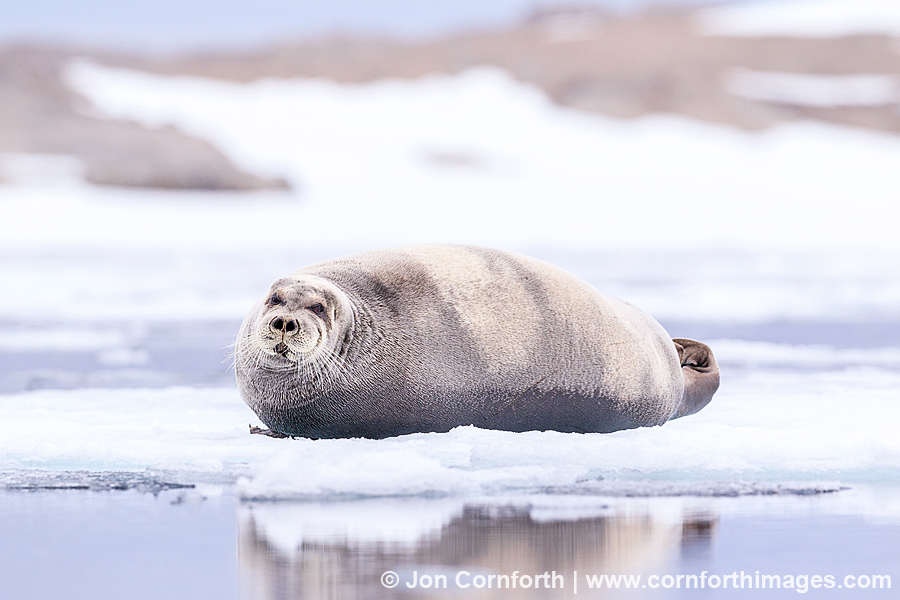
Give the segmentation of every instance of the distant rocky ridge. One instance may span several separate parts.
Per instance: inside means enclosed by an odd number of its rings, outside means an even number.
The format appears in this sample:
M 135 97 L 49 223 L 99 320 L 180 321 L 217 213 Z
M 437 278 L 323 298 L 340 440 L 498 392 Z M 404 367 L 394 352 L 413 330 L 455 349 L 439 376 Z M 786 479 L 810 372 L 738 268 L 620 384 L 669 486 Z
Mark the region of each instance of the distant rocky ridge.
M 285 180 L 261 177 L 240 169 L 209 142 L 189 136 L 171 127 L 149 129 L 133 122 L 96 118 L 87 100 L 73 92 L 63 81 L 62 72 L 64 66 L 77 53 L 63 50 L 19 46 L 0 48 L 0 153 L 68 155 L 76 157 L 83 165 L 85 180 L 95 184 L 172 189 L 225 190 L 287 189 L 289 185 Z
M 0 152 L 69 154 L 78 157 L 84 164 L 86 180 L 100 184 L 186 189 L 243 190 L 288 187 L 287 181 L 263 177 L 242 171 L 212 145 L 171 128 L 149 129 L 135 123 L 94 117 L 89 103 L 65 85 L 60 71 L 76 55 L 106 65 L 172 75 L 188 75 L 242 82 L 263 78 L 315 77 L 344 82 L 366 82 L 386 78 L 415 78 L 434 73 L 456 73 L 475 66 L 491 65 L 503 68 L 519 80 L 540 86 L 558 104 L 620 118 L 631 118 L 653 113 L 670 113 L 751 130 L 799 119 L 812 119 L 894 133 L 900 132 L 900 97 L 890 101 L 817 104 L 776 97 L 766 99 L 736 92 L 729 82 L 736 72 L 832 75 L 874 75 L 900 83 L 900 40 L 886 35 L 863 35 L 833 38 L 761 38 L 705 36 L 699 32 L 693 12 L 653 10 L 629 15 L 612 15 L 592 10 L 545 12 L 509 29 L 478 31 L 422 42 L 336 37 L 273 46 L 265 50 L 182 55 L 167 58 L 29 47 L 0 47 Z
M 727 83 L 736 70 L 827 75 L 881 74 L 900 77 L 900 40 L 886 35 L 866 35 L 832 38 L 759 38 L 708 36 L 701 34 L 695 13 L 685 10 L 650 10 L 636 14 L 616 15 L 585 9 L 539 13 L 515 28 L 472 32 L 421 43 L 337 37 L 277 46 L 259 52 L 195 54 L 161 60 L 112 58 L 112 64 L 165 74 L 192 75 L 244 82 L 260 78 L 316 77 L 345 82 L 365 82 L 385 78 L 414 78 L 433 73 L 454 73 L 485 64 L 507 69 L 517 79 L 537 85 L 561 105 L 621 118 L 637 117 L 651 113 L 671 113 L 752 130 L 798 119 L 810 119 L 900 133 L 900 95 L 891 103 L 862 103 L 833 106 L 818 106 L 786 101 L 757 101 L 729 92 Z

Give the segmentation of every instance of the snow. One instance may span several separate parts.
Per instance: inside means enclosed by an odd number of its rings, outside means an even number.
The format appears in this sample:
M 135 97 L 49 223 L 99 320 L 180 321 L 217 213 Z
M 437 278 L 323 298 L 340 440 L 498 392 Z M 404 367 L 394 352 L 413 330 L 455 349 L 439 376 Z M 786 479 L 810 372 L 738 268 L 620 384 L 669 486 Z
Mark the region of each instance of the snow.
M 801 106 L 833 108 L 844 106 L 884 106 L 900 103 L 900 85 L 897 78 L 889 75 L 865 74 L 835 76 L 756 71 L 745 69 L 738 69 L 730 73 L 726 83 L 726 89 L 729 93 L 753 100 L 757 100 Z
M 0 396 L 0 412 L 4 413 L 1 469 L 83 470 L 94 471 L 143 471 L 149 468 L 176 472 L 189 479 L 197 474 L 216 480 L 234 480 L 233 468 L 239 471 L 252 459 L 265 455 L 265 440 L 249 434 L 248 423 L 260 424 L 258 420 L 233 389 L 172 388 L 123 390 L 117 389 L 46 390 Z
M 833 37 L 866 34 L 877 34 L 900 35 L 900 5 L 894 0 L 766 0 L 722 6 L 704 10 L 699 19 L 700 27 L 708 35 L 755 36 L 760 37 L 769 36 Z
M 124 337 L 120 331 L 107 329 L 66 327 L 62 328 L 34 327 L 32 328 L 19 328 L 14 330 L 0 331 L 0 351 L 33 352 L 42 352 L 55 350 L 78 351 L 103 350 L 120 346 L 125 343 Z

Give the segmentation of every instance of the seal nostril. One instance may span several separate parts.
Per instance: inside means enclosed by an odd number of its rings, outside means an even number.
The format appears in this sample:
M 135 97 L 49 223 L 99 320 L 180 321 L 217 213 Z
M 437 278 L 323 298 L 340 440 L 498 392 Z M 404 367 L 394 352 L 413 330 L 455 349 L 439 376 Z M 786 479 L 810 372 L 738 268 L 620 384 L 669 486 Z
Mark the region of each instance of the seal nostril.
M 280 317 L 276 317 L 271 323 L 271 325 L 274 329 L 279 330 L 283 330 L 283 329 L 285 325 L 284 320 Z
M 285 324 L 284 329 L 285 332 L 293 332 L 298 326 L 297 322 L 294 320 L 290 320 Z

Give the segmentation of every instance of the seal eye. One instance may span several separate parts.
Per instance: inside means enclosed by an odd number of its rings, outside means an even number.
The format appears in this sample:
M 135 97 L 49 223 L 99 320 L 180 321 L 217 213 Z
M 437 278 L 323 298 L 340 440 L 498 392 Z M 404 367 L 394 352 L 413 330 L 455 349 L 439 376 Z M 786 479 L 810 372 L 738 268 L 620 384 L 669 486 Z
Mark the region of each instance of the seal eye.
M 324 306 L 320 303 L 318 303 L 308 307 L 309 310 L 318 315 L 322 315 L 325 311 Z
M 268 300 L 268 304 L 273 305 L 279 305 L 283 303 L 282 299 L 277 294 L 273 294 Z

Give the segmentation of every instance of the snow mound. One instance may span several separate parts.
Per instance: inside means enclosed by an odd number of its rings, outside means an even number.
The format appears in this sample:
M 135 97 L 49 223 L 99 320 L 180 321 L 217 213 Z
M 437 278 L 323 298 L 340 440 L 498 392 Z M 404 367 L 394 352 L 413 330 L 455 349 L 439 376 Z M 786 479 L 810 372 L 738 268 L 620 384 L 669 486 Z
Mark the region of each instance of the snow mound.
M 835 108 L 845 106 L 890 106 L 900 102 L 900 82 L 895 76 L 879 74 L 833 75 L 803 74 L 735 69 L 730 72 L 726 81 L 726 89 L 729 93 L 753 100 L 800 106 Z

